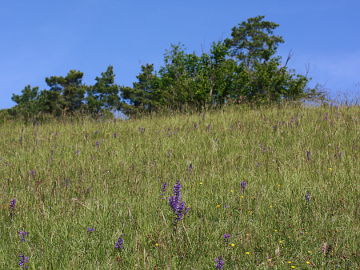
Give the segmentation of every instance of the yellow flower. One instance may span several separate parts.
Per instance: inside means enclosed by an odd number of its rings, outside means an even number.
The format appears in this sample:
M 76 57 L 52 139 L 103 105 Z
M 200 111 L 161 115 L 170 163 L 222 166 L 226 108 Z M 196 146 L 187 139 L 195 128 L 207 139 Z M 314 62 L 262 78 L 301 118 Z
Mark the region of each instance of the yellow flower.
M 273 206 L 271 205 L 268 207 L 273 208 Z
M 239 197 L 242 199 L 245 197 L 242 195 Z
M 297 267 L 293 265 L 292 264 L 291 268 L 294 269 Z
M 155 243 L 155 246 L 158 247 L 160 245 L 157 243 Z
M 274 232 L 278 232 L 279 231 L 275 229 Z
M 204 183 L 202 182 L 198 183 L 201 185 Z
M 333 172 L 333 168 L 330 167 L 330 168 L 327 169 L 331 172 L 332 170 Z
M 276 185 L 279 187 L 282 185 L 278 184 Z
M 277 241 L 281 244 L 283 244 L 285 242 L 282 240 Z
M 250 255 L 252 253 L 248 252 L 245 252 L 246 255 Z
M 288 264 L 292 264 L 293 262 L 292 261 L 288 261 Z
M 310 261 L 306 261 L 306 265 L 307 263 L 308 265 L 312 263 Z
M 230 244 L 231 247 L 235 247 L 235 244 L 233 243 Z
M 230 190 L 231 193 L 234 193 L 234 190 Z
M 215 206 L 217 207 L 215 208 L 220 208 L 222 206 L 219 204 Z

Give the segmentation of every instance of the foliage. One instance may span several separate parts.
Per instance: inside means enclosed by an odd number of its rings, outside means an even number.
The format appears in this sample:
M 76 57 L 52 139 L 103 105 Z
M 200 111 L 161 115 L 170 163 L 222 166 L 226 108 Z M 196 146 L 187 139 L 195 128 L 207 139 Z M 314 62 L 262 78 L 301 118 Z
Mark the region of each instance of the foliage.
M 256 17 L 250 18 L 245 22 L 240 23 L 237 27 L 232 28 L 231 38 L 226 39 L 225 43 L 230 49 L 230 55 L 234 57 L 239 61 L 245 64 L 247 68 L 251 68 L 258 63 L 264 63 L 270 60 L 275 54 L 279 44 L 284 42 L 283 37 L 273 35 L 274 30 L 280 25 L 267 21 L 263 21 L 264 16 L 258 16 Z
M 141 70 L 132 86 L 120 86 L 115 83 L 115 76 L 112 65 L 95 80 L 96 84 L 88 86 L 83 84 L 83 72 L 72 70 L 64 77 L 60 76 L 53 76 L 45 79 L 49 89 L 40 91 L 37 87 L 33 88 L 28 86 L 23 90 L 22 95 L 14 95 L 13 99 L 17 104 L 12 111 L 14 115 L 22 115 L 26 118 L 33 117 L 40 113 L 52 115 L 57 117 L 66 115 L 87 114 L 96 117 L 119 110 L 129 116 L 139 116 L 149 113 L 165 111 L 200 111 L 223 106 L 232 103 L 243 103 L 264 104 L 279 103 L 290 100 L 300 100 L 304 98 L 321 96 L 322 92 L 306 87 L 310 79 L 287 68 L 287 61 L 283 66 L 281 57 L 276 55 L 279 44 L 284 42 L 283 37 L 273 34 L 279 24 L 264 20 L 264 16 L 257 16 L 249 19 L 233 28 L 230 37 L 212 44 L 209 52 L 198 55 L 194 52 L 188 53 L 183 45 L 171 45 L 170 49 L 165 52 L 163 65 L 156 71 L 153 64 L 148 64 L 141 66 Z
M 26 119 L 26 120 L 35 117 L 42 111 L 42 107 L 40 105 L 40 96 L 39 87 L 32 87 L 28 85 L 21 91 L 21 95 L 19 95 L 13 94 L 12 99 L 17 105 L 11 109 L 9 111 L 10 114 L 14 116 L 20 116 L 20 115 Z
M 113 71 L 113 66 L 109 66 L 105 72 L 101 73 L 101 77 L 95 77 L 96 83 L 92 86 L 87 87 L 87 94 L 85 99 L 86 107 L 86 111 L 93 115 L 98 115 L 102 112 L 107 111 L 111 111 L 119 108 L 120 104 L 119 91 L 119 86 L 115 84 L 115 75 Z
M 129 114 L 140 113 L 145 112 L 151 112 L 155 111 L 160 107 L 161 97 L 159 91 L 159 79 L 154 72 L 154 65 L 149 64 L 141 66 L 141 73 L 137 76 L 138 82 L 134 82 L 132 87 L 121 87 L 123 101 L 121 107 L 124 113 Z
M 45 79 L 46 83 L 51 89 L 42 91 L 42 95 L 40 98 L 41 102 L 44 107 L 44 111 L 51 114 L 58 116 L 61 114 L 72 114 L 82 108 L 84 95 L 87 87 L 82 84 L 83 73 L 79 71 L 70 70 L 66 77 L 58 76 L 52 76 Z

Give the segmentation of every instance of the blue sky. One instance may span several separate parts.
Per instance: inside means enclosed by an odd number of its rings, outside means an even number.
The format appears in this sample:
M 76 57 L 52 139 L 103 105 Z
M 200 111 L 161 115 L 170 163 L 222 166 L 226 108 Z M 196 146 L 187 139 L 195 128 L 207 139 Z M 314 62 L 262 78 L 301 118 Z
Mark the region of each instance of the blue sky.
M 13 93 L 18 93 L 28 84 L 45 88 L 44 78 L 53 75 L 64 76 L 71 68 L 85 72 L 84 83 L 91 83 L 109 65 L 113 65 L 117 76 L 116 80 L 119 85 L 131 85 L 139 71 L 141 64 L 154 63 L 157 68 L 162 64 L 164 51 L 173 43 L 182 42 L 190 51 L 200 52 L 208 49 L 211 42 L 221 40 L 229 36 L 232 27 L 250 17 L 265 14 L 266 19 L 281 24 L 276 33 L 284 37 L 285 43 L 279 49 L 279 54 L 285 58 L 291 50 L 293 56 L 289 66 L 302 74 L 308 73 L 313 79 L 311 85 L 318 83 L 323 84 L 333 97 L 360 97 L 360 0 L 354 0 L 311 0 L 296 1 L 292 0 L 254 0 L 250 1 L 234 0 L 177 0 L 155 0 L 151 1 L 127 0 L 63 0 L 59 1 L 39 0 L 1 1 L 0 10 L 0 108 L 8 108 L 14 105 L 10 98 Z

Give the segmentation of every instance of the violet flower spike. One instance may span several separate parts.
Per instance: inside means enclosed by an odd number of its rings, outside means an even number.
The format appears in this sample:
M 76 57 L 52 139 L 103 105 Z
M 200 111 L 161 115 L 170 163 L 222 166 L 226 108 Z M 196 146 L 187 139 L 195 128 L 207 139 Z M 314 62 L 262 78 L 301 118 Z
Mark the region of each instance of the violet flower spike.
M 121 237 L 120 236 L 115 244 L 115 249 L 123 249 L 124 248 L 123 243 L 124 243 L 124 239 Z
M 229 234 L 224 234 L 223 237 L 225 242 L 228 242 L 229 238 L 230 240 L 231 235 Z
M 25 238 L 29 233 L 25 231 L 18 231 L 18 235 L 19 235 L 22 242 L 25 242 L 27 240 Z
M 13 216 L 14 218 L 15 213 L 16 199 L 15 198 L 11 200 L 10 203 L 9 207 L 10 213 L 10 220 L 13 221 Z
M 19 255 L 19 263 L 18 263 L 21 268 L 26 268 L 26 270 L 29 266 L 28 264 L 29 262 L 29 257 L 23 255 Z
M 216 265 L 215 263 L 215 268 L 218 269 L 223 269 L 224 263 L 225 265 L 224 261 L 220 255 L 219 257 L 215 259 Z
M 178 180 L 176 184 L 175 184 L 173 189 L 174 195 L 175 196 L 179 197 L 180 199 L 181 197 L 181 189 L 182 187 L 179 180 Z
M 11 200 L 10 203 L 10 209 L 12 212 L 15 208 L 16 204 L 16 199 L 15 198 Z
M 305 195 L 305 198 L 307 202 L 310 202 L 311 198 L 311 196 L 310 192 L 307 191 Z
M 246 181 L 242 181 L 240 184 L 242 192 L 245 192 L 245 190 L 247 186 L 247 182 Z
M 161 194 L 161 199 L 165 199 L 165 194 L 167 190 L 167 186 L 168 184 L 167 183 L 163 183 L 161 188 L 161 192 L 160 196 Z
M 189 207 L 186 207 L 186 205 L 184 201 L 182 201 L 181 186 L 180 181 L 177 181 L 173 188 L 173 196 L 169 197 L 169 204 L 171 208 L 177 217 L 176 216 L 174 224 L 176 225 L 178 221 L 182 220 L 185 215 L 187 214 L 190 209 Z

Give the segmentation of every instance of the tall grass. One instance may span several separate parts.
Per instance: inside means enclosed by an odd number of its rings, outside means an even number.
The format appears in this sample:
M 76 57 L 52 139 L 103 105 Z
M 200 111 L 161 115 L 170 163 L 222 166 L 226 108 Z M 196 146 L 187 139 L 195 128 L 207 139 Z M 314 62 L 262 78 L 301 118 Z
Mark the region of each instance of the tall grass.
M 27 265 L 31 269 L 215 269 L 218 256 L 224 261 L 224 269 L 359 269 L 360 262 L 360 107 L 329 107 L 307 108 L 302 107 L 251 109 L 232 107 L 221 111 L 197 115 L 177 115 L 125 121 L 82 121 L 63 123 L 53 122 L 42 125 L 25 125 L 18 123 L 4 123 L 0 130 L 0 201 L 1 205 L 0 244 L 0 269 L 18 269 Z M 180 221 L 175 222 L 176 216 L 169 205 L 168 198 L 173 195 L 173 185 L 180 180 L 182 199 L 191 210 Z M 19 267 L 19 255 L 27 256 L 29 262 Z M 122 248 L 114 248 L 119 238 L 123 239 Z M 163 182 L 169 184 L 165 195 L 161 190 Z M 11 208 L 9 202 L 16 198 L 16 205 Z M 246 188 L 241 188 L 240 183 L 246 181 Z M 29 232 L 25 236 L 18 231 Z

